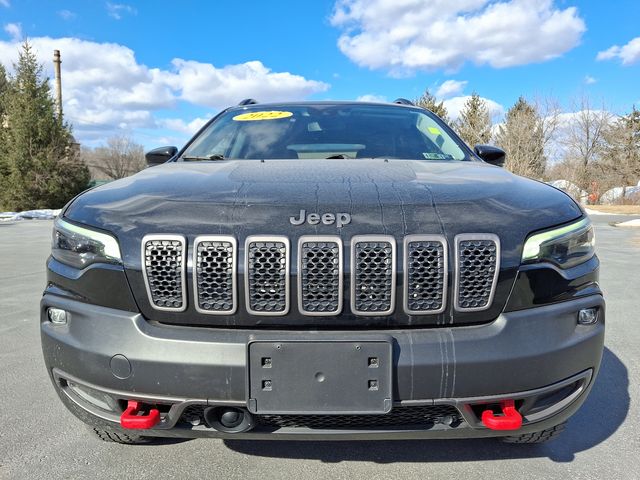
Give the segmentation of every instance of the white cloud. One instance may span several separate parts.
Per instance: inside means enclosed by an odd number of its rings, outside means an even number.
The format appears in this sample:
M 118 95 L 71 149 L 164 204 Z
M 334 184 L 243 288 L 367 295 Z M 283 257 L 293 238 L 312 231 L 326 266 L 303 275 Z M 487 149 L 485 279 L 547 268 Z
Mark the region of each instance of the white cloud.
M 584 78 L 584 83 L 588 85 L 591 85 L 597 83 L 597 79 L 589 75 L 586 75 Z
M 123 15 L 127 14 L 132 15 L 137 15 L 137 10 L 131 6 L 126 4 L 115 4 L 107 1 L 106 6 L 108 15 L 114 19 L 118 20 L 122 19 Z
M 247 97 L 256 98 L 262 102 L 288 100 L 305 97 L 313 93 L 327 90 L 328 85 L 322 82 L 308 80 L 301 76 L 292 74 L 288 72 L 273 72 L 259 61 L 252 61 L 241 64 L 224 66 L 219 68 L 211 64 L 181 59 L 174 59 L 172 63 L 175 69 L 174 73 L 165 75 L 166 81 L 172 88 L 180 92 L 180 98 L 189 102 L 210 107 L 219 108 Z
M 486 64 L 499 68 L 545 61 L 559 56 L 578 45 L 586 28 L 575 7 L 557 8 L 554 0 L 407 0 L 338 0 L 330 22 L 343 31 L 337 43 L 342 52 L 359 65 L 374 69 L 388 69 L 393 74 L 400 75 L 422 70 L 443 69 L 454 72 L 467 61 L 480 65 Z
M 590 109 L 588 110 L 580 110 L 572 112 L 565 112 L 557 114 L 557 120 L 559 131 L 575 125 L 581 122 L 585 123 L 590 119 L 594 122 L 602 118 L 606 118 L 608 122 L 614 122 L 615 116 L 607 110 L 601 109 Z
M 457 96 L 443 101 L 445 107 L 446 107 L 449 117 L 452 122 L 457 120 L 464 105 L 471 97 L 469 96 Z M 490 115 L 494 122 L 503 116 L 505 111 L 503 106 L 493 100 L 482 97 L 480 98 L 485 101 Z
M 8 0 L 0 0 L 0 5 L 4 7 L 9 8 L 10 6 L 10 1 Z
M 4 30 L 10 37 L 12 41 L 22 41 L 22 28 L 20 23 L 9 23 L 4 25 Z
M 76 13 L 69 10 L 64 9 L 57 12 L 58 16 L 67 21 L 73 20 L 77 17 Z
M 209 119 L 207 118 L 201 118 L 199 117 L 194 119 L 189 122 L 185 122 L 185 120 L 178 118 L 174 118 L 162 119 L 158 120 L 159 125 L 169 130 L 182 133 L 190 136 L 196 133 Z
M 436 98 L 444 98 L 456 95 L 462 92 L 468 82 L 467 81 L 447 80 L 443 82 L 437 90 L 435 94 Z
M 374 94 L 365 94 L 356 98 L 356 101 L 369 102 L 387 102 L 387 98 L 386 97 Z
M 623 65 L 630 65 L 640 61 L 640 37 L 636 37 L 623 46 L 615 45 L 606 50 L 602 51 L 597 54 L 597 60 L 608 60 L 618 58 L 620 59 Z
M 313 93 L 325 91 L 329 85 L 287 72 L 273 72 L 258 61 L 221 67 L 176 58 L 171 69 L 153 68 L 138 62 L 133 51 L 125 46 L 113 43 L 100 43 L 73 38 L 36 37 L 29 40 L 39 61 L 44 64 L 46 75 L 53 77 L 51 56 L 55 48 L 62 51 L 62 73 L 64 113 L 74 128 L 74 134 L 82 143 L 103 140 L 110 135 L 142 129 L 167 129 L 182 133 L 194 133 L 199 119 L 181 123 L 157 119 L 158 111 L 175 108 L 182 101 L 198 106 L 220 109 L 248 97 L 263 101 L 304 98 Z M 17 60 L 21 41 L 15 39 L 10 41 L 0 41 L 0 62 L 8 68 Z

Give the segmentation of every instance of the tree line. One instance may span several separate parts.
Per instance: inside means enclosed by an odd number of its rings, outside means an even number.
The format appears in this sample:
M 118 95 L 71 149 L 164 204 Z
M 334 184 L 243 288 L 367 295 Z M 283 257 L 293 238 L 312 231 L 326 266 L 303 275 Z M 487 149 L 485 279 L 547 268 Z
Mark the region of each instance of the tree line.
M 506 151 L 506 168 L 514 173 L 545 181 L 559 179 L 567 180 L 589 194 L 592 201 L 597 201 L 600 194 L 612 187 L 636 185 L 640 179 L 640 112 L 634 106 L 626 115 L 614 116 L 603 106 L 595 108 L 585 95 L 573 104 L 573 114 L 562 113 L 557 101 L 548 98 L 531 100 L 521 97 L 509 108 L 502 123 L 494 126 L 487 103 L 475 92 L 468 98 L 457 119 L 451 123 L 444 103 L 427 90 L 413 103 L 430 110 L 452 126 L 468 145 L 493 143 Z M 58 115 L 48 80 L 30 45 L 25 41 L 10 75 L 0 63 L 0 210 L 23 210 L 41 208 L 59 208 L 89 186 L 90 179 L 118 179 L 135 173 L 145 167 L 143 147 L 127 136 L 111 137 L 102 148 L 80 148 L 73 137 L 71 125 Z
M 522 96 L 507 110 L 503 123 L 493 125 L 488 104 L 475 91 L 466 101 L 457 119 L 451 123 L 445 105 L 427 90 L 414 103 L 433 112 L 449 124 L 469 146 L 491 143 L 506 151 L 506 168 L 516 174 L 544 181 L 565 180 L 587 193 L 590 201 L 596 203 L 601 194 L 614 187 L 636 186 L 640 180 L 640 111 L 633 106 L 627 114 L 615 116 L 604 106 L 595 107 L 585 94 L 572 103 L 572 113 L 563 113 L 557 101 L 551 98 L 529 100 Z M 640 198 L 630 200 L 640 203 Z

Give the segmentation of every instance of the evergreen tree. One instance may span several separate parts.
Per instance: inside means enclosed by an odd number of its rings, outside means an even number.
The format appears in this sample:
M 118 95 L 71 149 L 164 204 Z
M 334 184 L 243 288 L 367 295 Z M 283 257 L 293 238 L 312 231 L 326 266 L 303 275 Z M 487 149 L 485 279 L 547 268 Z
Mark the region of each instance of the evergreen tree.
M 3 120 L 4 112 L 4 102 L 8 88 L 9 86 L 5 68 L 1 63 L 0 66 L 0 120 Z M 3 123 L 0 121 L 0 126 Z
M 617 119 L 608 126 L 604 134 L 605 145 L 598 165 L 601 169 L 603 177 L 612 181 L 612 186 L 620 186 L 624 187 L 637 184 L 640 180 L 640 111 L 636 110 L 635 105 L 630 113 Z
M 58 118 L 47 78 L 43 76 L 43 67 L 39 64 L 29 43 L 25 42 L 20 50 L 18 61 L 14 66 L 15 73 L 9 78 L 8 90 L 5 95 L 5 126 L 3 134 L 4 139 L 5 171 L 0 180 L 0 202 L 4 209 L 19 210 L 42 208 L 60 208 L 75 195 L 87 187 L 89 176 L 88 168 L 81 161 L 68 125 Z
M 4 134 L 6 121 L 5 106 L 6 99 L 9 86 L 5 68 L 1 63 L 0 65 L 0 188 L 3 188 L 4 180 L 8 174 L 8 169 L 6 159 L 2 152 L 6 152 Z M 2 203 L 0 200 L 0 207 Z
M 474 92 L 465 103 L 458 119 L 454 124 L 454 128 L 463 140 L 471 147 L 478 144 L 487 144 L 491 139 L 491 131 L 492 123 L 487 104 L 478 94 Z
M 434 95 L 427 89 L 421 96 L 414 100 L 415 105 L 429 110 L 438 116 L 447 123 L 449 123 L 448 113 L 443 101 L 438 102 Z
M 505 168 L 516 174 L 539 179 L 543 177 L 545 171 L 546 161 L 544 150 L 545 141 L 543 127 L 543 121 L 536 108 L 521 96 L 514 105 L 508 110 L 504 124 L 500 125 L 496 137 L 496 144 L 506 152 L 506 159 Z

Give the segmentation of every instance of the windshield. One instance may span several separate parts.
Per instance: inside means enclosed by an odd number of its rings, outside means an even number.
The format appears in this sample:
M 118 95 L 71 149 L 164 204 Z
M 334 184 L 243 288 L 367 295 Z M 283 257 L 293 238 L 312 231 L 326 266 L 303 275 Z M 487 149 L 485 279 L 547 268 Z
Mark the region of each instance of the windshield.
M 382 105 L 322 105 L 315 104 L 275 107 L 262 107 L 256 106 L 234 109 L 224 113 L 197 137 L 182 156 L 182 160 L 260 159 L 353 158 L 387 158 L 433 160 L 467 160 L 468 157 L 459 140 L 450 135 L 440 120 L 426 111 Z

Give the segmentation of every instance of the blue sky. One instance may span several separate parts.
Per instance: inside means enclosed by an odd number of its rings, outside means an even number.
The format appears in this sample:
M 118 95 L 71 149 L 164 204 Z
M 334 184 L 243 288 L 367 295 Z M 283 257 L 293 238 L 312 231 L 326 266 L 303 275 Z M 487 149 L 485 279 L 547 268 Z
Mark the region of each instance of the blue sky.
M 90 145 L 101 144 L 108 135 L 127 133 L 147 147 L 165 143 L 183 143 L 206 118 L 225 106 L 250 96 L 261 100 L 301 99 L 414 98 L 427 88 L 446 101 L 454 116 L 472 90 L 490 101 L 496 120 L 519 96 L 554 95 L 568 112 L 572 110 L 571 99 L 586 92 L 598 106 L 603 102 L 614 113 L 624 113 L 640 103 L 640 4 L 637 0 L 595 1 L 546 0 L 299 0 L 226 2 L 78 1 L 0 0 L 0 61 L 8 67 L 15 58 L 18 43 L 28 36 L 49 73 L 53 48 L 62 49 L 65 112 L 81 142 Z

